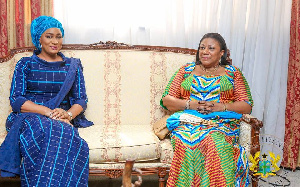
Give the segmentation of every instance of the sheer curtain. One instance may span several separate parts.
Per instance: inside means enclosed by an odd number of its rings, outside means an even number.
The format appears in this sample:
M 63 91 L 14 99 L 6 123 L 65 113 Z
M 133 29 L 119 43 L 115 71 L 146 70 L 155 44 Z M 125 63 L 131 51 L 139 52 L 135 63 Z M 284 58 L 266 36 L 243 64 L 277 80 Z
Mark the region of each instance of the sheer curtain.
M 65 43 L 79 43 L 88 44 L 103 41 L 115 41 L 135 45 L 152 45 L 191 48 L 197 49 L 201 37 L 208 32 L 218 32 L 224 37 L 231 52 L 233 63 L 241 69 L 249 83 L 255 103 L 252 114 L 259 119 L 264 121 L 264 126 L 261 132 L 262 153 L 271 151 L 282 156 L 284 136 L 286 91 L 289 50 L 291 7 L 292 0 L 262 0 L 258 1 L 250 0 L 155 0 L 148 1 L 144 0 L 84 0 L 54 0 L 54 16 L 62 22 L 66 30 Z

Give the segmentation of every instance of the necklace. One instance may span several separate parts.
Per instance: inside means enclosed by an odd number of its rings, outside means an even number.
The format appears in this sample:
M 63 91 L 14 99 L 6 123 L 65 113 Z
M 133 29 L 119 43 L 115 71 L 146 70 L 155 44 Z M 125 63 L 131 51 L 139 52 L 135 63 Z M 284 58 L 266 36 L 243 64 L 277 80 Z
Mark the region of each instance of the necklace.
M 217 71 L 220 66 L 219 64 L 218 64 L 212 68 L 214 69 L 212 70 L 210 70 L 206 68 L 201 64 L 200 65 L 201 69 L 205 72 L 208 73 L 212 73 Z

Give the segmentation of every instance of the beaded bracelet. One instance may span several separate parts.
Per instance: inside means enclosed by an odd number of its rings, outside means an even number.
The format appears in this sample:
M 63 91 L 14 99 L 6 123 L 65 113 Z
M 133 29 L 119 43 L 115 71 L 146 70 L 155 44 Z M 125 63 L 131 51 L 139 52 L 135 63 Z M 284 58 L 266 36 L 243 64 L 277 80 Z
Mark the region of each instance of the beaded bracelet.
M 190 109 L 190 100 L 187 100 L 186 104 L 185 109 L 188 109 L 186 110 Z

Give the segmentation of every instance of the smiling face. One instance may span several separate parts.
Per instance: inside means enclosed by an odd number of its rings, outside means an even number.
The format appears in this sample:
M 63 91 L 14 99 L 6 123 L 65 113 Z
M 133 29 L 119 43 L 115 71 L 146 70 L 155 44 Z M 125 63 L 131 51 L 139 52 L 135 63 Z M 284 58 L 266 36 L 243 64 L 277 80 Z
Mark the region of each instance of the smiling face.
M 222 50 L 218 41 L 212 38 L 204 38 L 200 44 L 199 51 L 199 59 L 204 67 L 208 67 L 207 68 L 216 66 L 219 62 L 220 59 L 224 53 L 224 50 Z
M 61 50 L 63 41 L 62 34 L 59 28 L 51 28 L 47 30 L 41 35 L 40 42 L 42 46 L 42 50 L 41 53 L 45 56 L 56 56 L 59 51 Z

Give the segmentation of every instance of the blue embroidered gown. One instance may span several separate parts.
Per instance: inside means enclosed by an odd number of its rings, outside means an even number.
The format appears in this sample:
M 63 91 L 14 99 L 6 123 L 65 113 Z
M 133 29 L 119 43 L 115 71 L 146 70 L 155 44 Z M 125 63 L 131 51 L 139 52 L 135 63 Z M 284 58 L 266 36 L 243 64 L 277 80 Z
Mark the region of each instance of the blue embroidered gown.
M 31 57 L 23 57 L 16 65 L 11 87 L 10 100 L 13 111 L 7 119 L 6 127 L 8 132 L 6 139 L 1 146 L 0 161 L 1 176 L 6 176 L 21 175 L 21 186 L 73 186 L 88 186 L 89 149 L 87 143 L 80 137 L 76 128 L 70 125 L 60 121 L 52 119 L 42 115 L 31 113 L 20 113 L 21 106 L 28 100 L 40 105 L 46 105 L 47 101 L 57 96 L 66 78 L 70 65 L 71 60 L 60 53 L 59 54 L 63 59 L 63 61 L 55 62 L 47 62 L 41 59 L 34 53 Z M 86 110 L 87 98 L 83 74 L 80 62 L 75 74 L 75 79 L 70 90 L 58 107 L 67 110 L 71 107 L 71 103 L 80 105 Z M 10 137 L 14 136 L 13 133 L 17 134 L 17 141 L 12 141 Z M 16 151 L 11 151 L 8 146 L 16 147 Z M 80 127 L 80 123 L 73 126 Z M 20 124 L 19 127 L 16 123 Z

